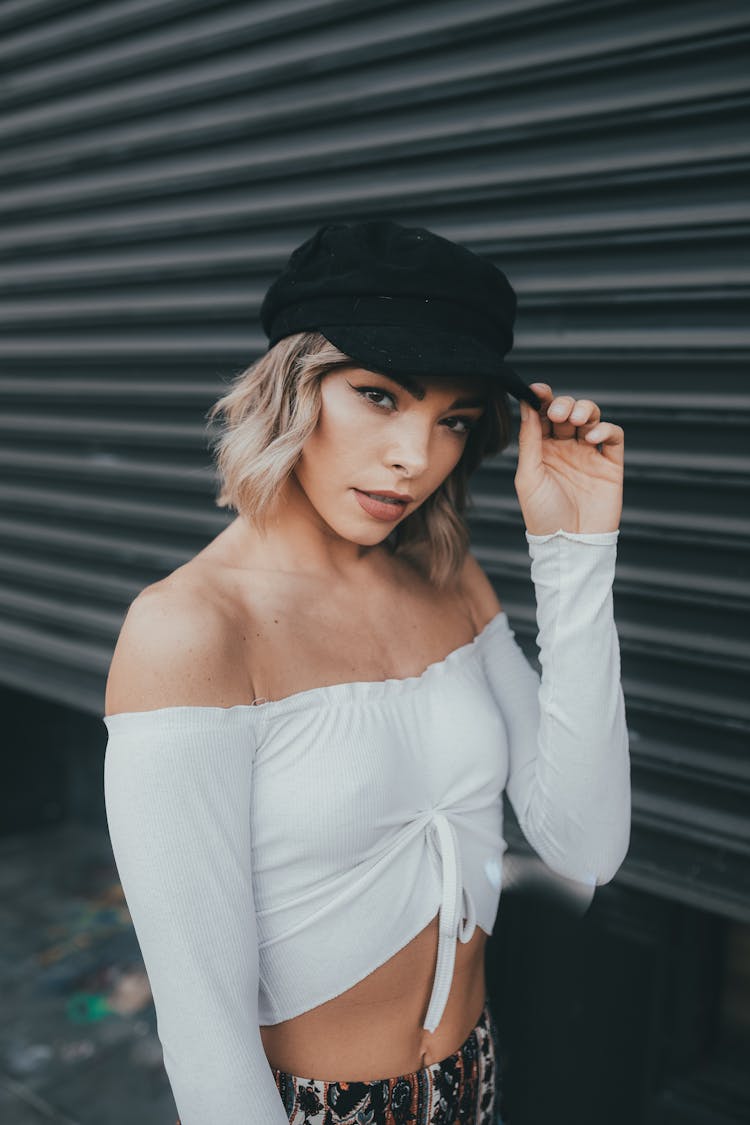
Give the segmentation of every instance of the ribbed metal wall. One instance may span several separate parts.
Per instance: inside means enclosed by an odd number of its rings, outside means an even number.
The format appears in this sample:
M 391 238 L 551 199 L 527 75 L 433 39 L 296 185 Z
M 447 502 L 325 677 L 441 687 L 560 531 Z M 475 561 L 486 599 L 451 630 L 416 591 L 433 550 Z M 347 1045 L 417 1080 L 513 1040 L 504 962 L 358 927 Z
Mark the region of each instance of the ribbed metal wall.
M 125 609 L 138 590 L 193 555 L 230 517 L 215 508 L 203 419 L 221 384 L 266 347 L 256 315 L 263 292 L 291 250 L 321 222 L 380 216 L 426 225 L 502 264 L 520 294 L 515 360 L 526 380 L 545 379 L 559 392 L 592 397 L 626 430 L 626 489 L 615 593 L 634 769 L 634 832 L 622 881 L 742 918 L 750 917 L 748 886 L 748 553 L 748 258 L 746 253 L 750 4 L 738 3 L 404 2 L 288 0 L 210 5 L 192 0 L 127 0 L 105 3 L 10 0 L 0 4 L 0 399 L 0 680 L 99 715 L 109 658 Z M 535 655 L 533 596 L 513 479 L 515 444 L 474 478 L 473 541 L 528 652 Z

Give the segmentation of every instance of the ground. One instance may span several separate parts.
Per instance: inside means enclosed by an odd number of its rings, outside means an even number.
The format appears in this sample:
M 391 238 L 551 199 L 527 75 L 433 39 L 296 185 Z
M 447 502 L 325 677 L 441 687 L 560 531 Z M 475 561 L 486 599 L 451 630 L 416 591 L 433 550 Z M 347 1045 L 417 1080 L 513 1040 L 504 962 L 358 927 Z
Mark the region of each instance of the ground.
M 3 1013 L 0 1029 L 0 1119 L 4 1125 L 168 1125 L 178 1117 L 163 1064 L 150 987 L 119 882 L 107 832 L 70 823 L 12 835 L 0 840 L 0 991 Z

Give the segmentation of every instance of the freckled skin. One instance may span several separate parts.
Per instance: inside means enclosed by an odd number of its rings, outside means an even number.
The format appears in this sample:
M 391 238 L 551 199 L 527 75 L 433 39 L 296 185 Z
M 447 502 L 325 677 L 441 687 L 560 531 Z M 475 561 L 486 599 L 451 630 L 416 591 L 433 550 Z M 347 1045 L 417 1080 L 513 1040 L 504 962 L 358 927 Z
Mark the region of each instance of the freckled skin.
M 222 705 L 229 706 L 251 698 L 276 699 L 318 684 L 412 675 L 467 641 L 476 630 L 467 613 L 464 592 L 438 594 L 411 566 L 392 557 L 385 541 L 396 524 L 375 520 L 361 508 L 352 489 L 388 489 L 413 495 L 403 520 L 433 493 L 455 467 L 466 446 L 465 428 L 482 414 L 482 407 L 450 409 L 456 398 L 483 391 L 482 380 L 420 379 L 426 393 L 420 401 L 386 376 L 356 368 L 328 373 L 321 382 L 321 413 L 263 535 L 240 515 L 196 557 L 213 594 L 229 605 L 228 619 L 242 624 L 250 643 L 229 645 Z M 444 1016 L 433 1035 L 423 1030 L 437 958 L 438 924 L 437 915 L 410 943 L 352 988 L 296 1018 L 259 1029 L 269 1063 L 291 1073 L 333 1080 L 369 1080 L 411 1072 L 454 1053 L 477 1023 L 485 999 L 484 950 L 487 935 L 478 926 L 469 944 L 457 943 L 454 977 Z M 368 386 L 383 392 L 364 396 L 351 388 Z
M 321 545 L 306 521 L 314 523 L 325 540 L 323 552 L 347 573 L 345 563 L 362 559 L 360 548 L 381 544 L 395 525 L 375 521 L 361 509 L 350 488 L 390 489 L 415 496 L 402 518 L 410 514 L 434 492 L 455 467 L 467 443 L 458 419 L 477 420 L 482 408 L 462 409 L 451 415 L 448 409 L 458 396 L 481 390 L 481 381 L 420 380 L 428 392 L 420 402 L 386 377 L 360 368 L 329 373 L 321 384 L 322 403 L 318 426 L 306 443 L 294 474 L 302 494 L 293 493 L 287 519 L 306 522 L 302 535 L 290 529 L 288 542 L 313 539 L 313 554 Z M 436 917 L 413 941 L 353 988 L 312 1010 L 284 1023 L 261 1028 L 261 1036 L 270 1064 L 293 1073 L 332 1079 L 368 1080 L 412 1071 L 450 1055 L 465 1039 L 479 1018 L 485 998 L 484 951 L 486 936 L 478 926 L 470 943 L 457 943 L 455 974 L 443 1020 L 433 1035 L 423 1030 L 437 956 L 438 922 Z M 370 385 L 386 393 L 361 396 L 351 388 Z M 425 659 L 414 661 L 424 667 L 431 657 L 428 644 Z

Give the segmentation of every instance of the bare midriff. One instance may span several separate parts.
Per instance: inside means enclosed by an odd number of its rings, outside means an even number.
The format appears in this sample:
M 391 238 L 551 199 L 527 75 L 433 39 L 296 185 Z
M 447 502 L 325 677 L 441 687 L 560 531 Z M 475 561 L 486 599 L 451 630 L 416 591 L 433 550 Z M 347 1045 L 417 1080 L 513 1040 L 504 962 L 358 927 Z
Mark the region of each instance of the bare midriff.
M 487 936 L 478 925 L 469 943 L 457 941 L 454 974 L 443 1018 L 432 1034 L 423 1028 L 430 997 L 437 957 L 438 921 L 437 915 L 413 940 L 371 974 L 340 995 L 292 1019 L 259 1028 L 269 1066 L 300 1077 L 332 1081 L 367 1081 L 409 1074 L 455 1053 L 479 1021 L 486 995 L 484 952 Z

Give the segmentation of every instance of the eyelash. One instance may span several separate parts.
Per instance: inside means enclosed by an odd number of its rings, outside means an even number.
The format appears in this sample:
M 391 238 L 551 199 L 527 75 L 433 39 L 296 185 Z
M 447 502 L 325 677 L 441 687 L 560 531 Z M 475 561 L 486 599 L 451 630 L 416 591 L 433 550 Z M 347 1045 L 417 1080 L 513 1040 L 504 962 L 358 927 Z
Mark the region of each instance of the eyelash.
M 450 420 L 454 419 L 461 422 L 466 426 L 466 430 L 458 430 L 448 427 L 451 432 L 456 433 L 460 438 L 469 434 L 478 424 L 477 420 L 459 416 L 451 416 Z M 384 395 L 395 402 L 394 396 L 381 388 L 364 386 L 366 387 L 354 387 L 352 388 L 364 398 L 366 394 L 373 392 L 380 395 Z M 386 409 L 383 404 L 372 402 L 371 400 L 365 399 L 370 405 L 380 410 Z

